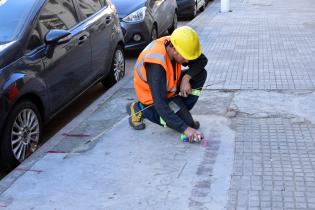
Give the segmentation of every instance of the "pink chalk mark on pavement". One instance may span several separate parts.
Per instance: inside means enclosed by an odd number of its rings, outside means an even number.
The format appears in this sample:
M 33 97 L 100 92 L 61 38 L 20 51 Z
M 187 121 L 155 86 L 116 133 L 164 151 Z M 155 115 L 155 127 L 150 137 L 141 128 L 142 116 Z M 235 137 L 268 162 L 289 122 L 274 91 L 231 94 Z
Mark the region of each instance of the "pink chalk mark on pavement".
M 208 147 L 209 143 L 209 140 L 204 139 L 200 142 L 201 146 L 206 147 Z

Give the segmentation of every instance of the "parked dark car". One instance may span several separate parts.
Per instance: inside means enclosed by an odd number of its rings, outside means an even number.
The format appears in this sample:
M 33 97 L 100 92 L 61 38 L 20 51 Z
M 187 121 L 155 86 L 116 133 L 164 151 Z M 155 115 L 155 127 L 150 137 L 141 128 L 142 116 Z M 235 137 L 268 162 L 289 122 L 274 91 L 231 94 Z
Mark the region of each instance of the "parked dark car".
M 126 49 L 140 49 L 144 48 L 147 44 L 154 40 L 167 31 L 170 33 L 177 27 L 177 7 L 176 0 L 111 0 L 116 7 L 118 13 L 126 44 Z
M 0 169 L 10 170 L 36 150 L 41 139 L 43 123 L 48 121 L 58 112 L 74 100 L 84 91 L 101 80 L 105 86 L 112 85 L 123 77 L 125 72 L 124 47 L 123 36 L 114 6 L 107 0 L 7 0 L 0 5 L 0 125 L 1 132 L 0 151 Z
M 209 0 L 175 0 L 177 1 L 178 9 L 178 16 L 181 18 L 187 18 L 192 19 L 196 16 L 198 11 L 203 11 L 205 8 L 208 1 Z

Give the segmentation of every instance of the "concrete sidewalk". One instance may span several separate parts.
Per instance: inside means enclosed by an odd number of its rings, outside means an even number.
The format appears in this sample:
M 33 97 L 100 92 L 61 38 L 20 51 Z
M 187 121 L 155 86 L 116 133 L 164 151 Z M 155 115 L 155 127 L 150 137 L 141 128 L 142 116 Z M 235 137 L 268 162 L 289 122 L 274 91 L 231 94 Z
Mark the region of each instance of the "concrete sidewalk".
M 315 18 L 314 1 L 310 0 L 231 0 L 232 13 L 219 13 L 220 3 L 215 2 L 189 24 L 198 31 L 204 52 L 209 60 L 207 67 L 208 75 L 207 84 L 219 83 L 204 90 L 193 112 L 195 118 L 201 122 L 201 129 L 204 133 L 207 141 L 201 144 L 180 143 L 178 133 L 155 125 L 146 121 L 147 127 L 144 131 L 134 131 L 129 127 L 124 105 L 135 97 L 131 80 L 126 81 L 91 112 L 84 115 L 85 119 L 72 126 L 69 132 L 89 133 L 91 137 L 79 138 L 64 137 L 46 153 L 20 166 L 0 183 L 0 209 L 55 209 L 59 210 L 80 209 L 101 209 L 112 210 L 129 209 L 210 210 L 229 209 L 315 209 L 315 112 L 313 108 L 315 104 L 314 84 L 315 80 Z M 78 142 L 75 149 L 65 146 L 70 143 Z

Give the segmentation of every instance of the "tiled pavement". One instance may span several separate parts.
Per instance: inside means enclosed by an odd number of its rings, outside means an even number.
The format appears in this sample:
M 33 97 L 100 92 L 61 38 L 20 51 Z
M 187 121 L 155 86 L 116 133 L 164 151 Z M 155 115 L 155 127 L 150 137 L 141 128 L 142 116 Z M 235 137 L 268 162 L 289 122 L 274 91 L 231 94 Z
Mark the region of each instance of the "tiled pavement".
M 200 18 L 191 23 L 201 35 L 204 52 L 209 57 L 208 70 L 209 74 L 208 81 L 208 85 L 220 81 L 226 81 L 211 88 L 238 89 L 258 89 L 269 90 L 292 89 L 313 89 L 315 82 L 315 17 L 314 6 L 311 0 L 292 1 L 285 0 L 253 1 L 249 0 L 247 1 L 231 1 L 231 5 L 232 12 L 228 13 L 218 13 L 220 4 L 218 2 L 214 5 L 215 9 L 205 11 Z
M 307 124 L 295 124 L 285 119 L 278 118 L 256 119 L 249 119 L 243 118 L 236 120 L 236 127 L 237 133 L 235 141 L 235 149 L 234 170 L 231 179 L 229 202 L 229 209 L 315 209 L 315 178 L 314 174 L 315 152 L 315 146 L 314 142 L 315 136 L 315 125 Z
M 302 90 L 315 91 L 315 2 L 310 0 L 295 1 L 291 0 L 246 0 L 242 1 L 231 1 L 231 13 L 218 13 L 220 3 L 216 2 L 203 14 L 190 24 L 201 34 L 203 49 L 209 60 L 207 68 L 208 74 L 207 85 L 223 81 L 222 83 L 206 88 L 209 89 L 222 89 L 228 91 L 238 91 L 261 90 L 282 92 L 286 90 L 297 91 Z M 282 116 L 252 117 L 248 115 L 234 118 L 233 123 L 236 134 L 235 141 L 233 171 L 230 184 L 228 202 L 226 208 L 231 209 L 315 209 L 315 125 L 307 121 L 298 123 Z

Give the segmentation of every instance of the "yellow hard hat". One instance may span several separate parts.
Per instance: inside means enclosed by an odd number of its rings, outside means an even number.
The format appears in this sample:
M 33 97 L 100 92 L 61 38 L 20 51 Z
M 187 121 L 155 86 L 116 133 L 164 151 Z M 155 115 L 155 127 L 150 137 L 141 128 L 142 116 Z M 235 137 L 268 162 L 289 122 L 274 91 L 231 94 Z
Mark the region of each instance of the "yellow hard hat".
M 190 27 L 186 26 L 182 26 L 174 30 L 170 37 L 170 40 L 172 44 L 176 50 L 181 56 L 187 60 L 192 60 L 196 59 L 200 56 L 202 51 L 201 48 L 198 36 L 195 30 L 194 30 Z

